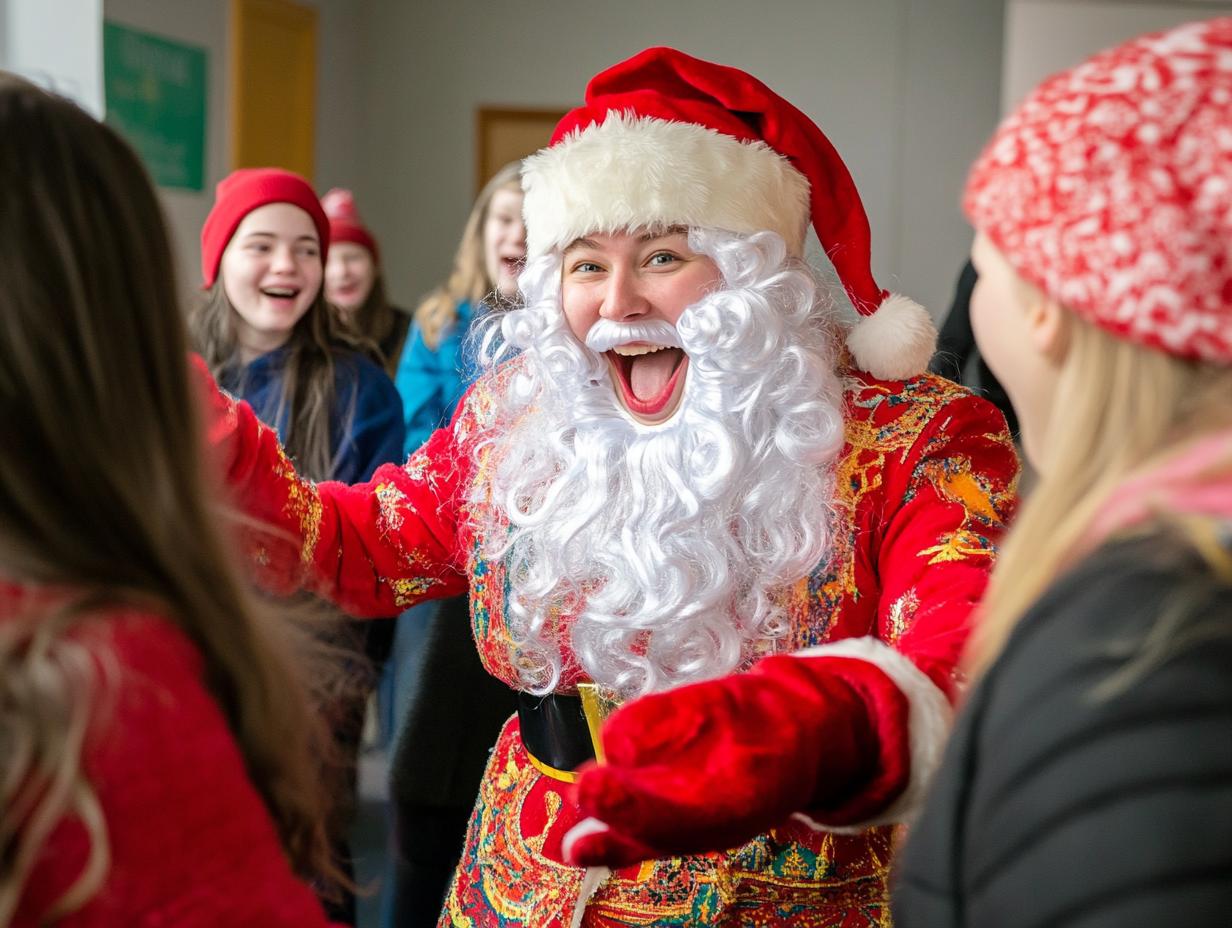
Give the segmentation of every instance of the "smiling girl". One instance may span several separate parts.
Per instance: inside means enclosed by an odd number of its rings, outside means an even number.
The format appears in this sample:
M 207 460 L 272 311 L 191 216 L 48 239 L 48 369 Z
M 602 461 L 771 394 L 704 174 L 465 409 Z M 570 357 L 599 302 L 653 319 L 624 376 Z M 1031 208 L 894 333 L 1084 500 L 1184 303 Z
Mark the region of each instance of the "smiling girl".
M 202 271 L 208 295 L 189 320 L 195 344 L 223 389 L 249 402 L 261 420 L 276 430 L 297 467 L 315 480 L 367 480 L 379 465 L 401 458 L 403 436 L 402 405 L 390 378 L 360 350 L 361 346 L 329 309 L 323 294 L 324 269 L 330 241 L 330 225 L 311 187 L 300 176 L 278 169 L 245 169 L 234 172 L 218 185 L 216 201 L 202 231 Z M 343 764 L 338 817 L 333 824 L 338 853 L 345 863 L 347 851 L 342 836 L 350 816 L 348 799 L 354 795 L 353 771 L 367 694 L 372 682 L 365 662 L 352 667 L 353 686 L 329 707 Z M 337 644 L 363 651 L 377 669 L 388 654 L 393 620 L 352 623 Z M 342 922 L 354 920 L 353 900 L 349 895 L 330 914 Z
M 410 325 L 410 313 L 392 305 L 387 299 L 378 243 L 359 215 L 351 191 L 334 187 L 321 198 L 321 205 L 329 219 L 331 245 L 325 267 L 325 293 L 328 302 L 356 332 L 376 343 L 384 367 L 391 377 L 396 372 Z
M 488 309 L 507 307 L 518 295 L 517 276 L 527 253 L 518 162 L 503 167 L 480 192 L 468 217 L 448 280 L 424 299 L 415 311 L 413 328 L 395 378 L 406 412 L 406 454 L 416 451 L 435 430 L 448 422 L 463 394 L 479 373 L 466 339 L 472 326 Z
M 387 375 L 361 353 L 359 344 L 331 315 L 323 297 L 323 271 L 329 244 L 329 224 L 310 186 L 295 174 L 277 169 L 242 169 L 218 184 L 216 201 L 202 231 L 202 271 L 208 297 L 189 318 L 194 341 L 221 386 L 250 403 L 263 421 L 275 428 L 298 467 L 314 479 L 364 480 L 381 464 L 401 457 L 403 431 L 400 400 Z

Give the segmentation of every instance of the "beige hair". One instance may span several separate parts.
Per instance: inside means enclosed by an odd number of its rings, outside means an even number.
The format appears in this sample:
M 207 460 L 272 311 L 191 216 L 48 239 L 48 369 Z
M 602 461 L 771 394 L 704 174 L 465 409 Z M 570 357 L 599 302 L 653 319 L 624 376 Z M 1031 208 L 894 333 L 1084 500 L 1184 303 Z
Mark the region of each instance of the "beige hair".
M 0 626 L 0 925 L 8 924 L 47 839 L 66 816 L 81 819 L 90 842 L 89 862 L 74 885 L 40 917 L 45 922 L 82 906 L 102 884 L 108 868 L 107 823 L 83 764 L 83 748 L 105 722 L 111 677 L 102 631 L 117 609 L 159 614 L 189 637 L 202 656 L 206 686 L 222 712 L 290 860 L 301 877 L 335 878 L 325 827 L 329 800 L 321 782 L 321 757 L 331 743 L 314 706 L 311 636 L 251 592 L 234 557 L 235 526 L 225 527 L 199 419 L 166 228 L 154 190 L 136 156 L 115 132 L 71 104 L 13 76 L 0 75 L 0 319 L 0 422 L 4 422 L 5 448 L 0 457 L 0 560 L 5 578 L 24 590 L 56 590 L 54 598 L 28 596 Z
M 414 318 L 428 347 L 434 350 L 438 347 L 445 331 L 457 320 L 457 305 L 464 301 L 478 303 L 489 299 L 497 283 L 489 278 L 485 263 L 483 233 L 489 207 L 496 192 L 507 189 L 521 192 L 520 177 L 520 162 L 513 162 L 506 165 L 491 178 L 478 195 L 467 221 L 455 256 L 453 268 L 445 284 L 428 295 L 415 310 Z
M 1002 548 L 984 603 L 972 646 L 973 670 L 983 672 L 996 658 L 1017 622 L 1062 572 L 1073 566 L 1092 523 L 1115 489 L 1135 472 L 1158 465 L 1186 442 L 1232 421 L 1232 368 L 1177 359 L 1160 351 L 1117 338 L 1073 313 L 1066 312 L 1068 346 L 1044 443 L 1048 459 L 1040 481 L 1024 504 Z M 1189 532 L 1196 550 L 1208 548 L 1193 530 Z

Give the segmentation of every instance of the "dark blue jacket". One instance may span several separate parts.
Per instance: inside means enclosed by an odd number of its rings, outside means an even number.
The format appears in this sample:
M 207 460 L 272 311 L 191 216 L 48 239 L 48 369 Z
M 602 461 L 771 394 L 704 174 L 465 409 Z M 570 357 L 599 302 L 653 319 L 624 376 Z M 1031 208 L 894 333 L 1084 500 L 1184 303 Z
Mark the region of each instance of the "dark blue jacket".
M 358 352 L 338 351 L 334 355 L 336 399 L 331 411 L 331 448 L 336 462 L 330 478 L 351 484 L 367 481 L 379 465 L 403 460 L 404 426 L 401 400 L 392 382 L 382 369 Z M 248 402 L 262 421 L 271 426 L 284 438 L 289 413 L 278 414 L 287 349 L 282 348 L 258 357 L 246 366 L 222 369 L 218 378 L 220 386 L 235 396 Z

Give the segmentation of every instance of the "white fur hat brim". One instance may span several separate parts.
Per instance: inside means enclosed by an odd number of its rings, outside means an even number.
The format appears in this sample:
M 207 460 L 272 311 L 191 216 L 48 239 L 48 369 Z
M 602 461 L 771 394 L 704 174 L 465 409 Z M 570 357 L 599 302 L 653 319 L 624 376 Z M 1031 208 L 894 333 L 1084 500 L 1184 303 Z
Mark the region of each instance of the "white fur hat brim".
M 529 257 L 539 256 L 589 234 L 674 225 L 720 229 L 740 233 L 770 230 L 782 236 L 791 254 L 801 256 L 810 217 L 809 182 L 790 162 L 763 142 L 741 140 L 697 124 L 611 112 L 602 123 L 593 124 L 526 159 L 523 166 L 524 212 Z

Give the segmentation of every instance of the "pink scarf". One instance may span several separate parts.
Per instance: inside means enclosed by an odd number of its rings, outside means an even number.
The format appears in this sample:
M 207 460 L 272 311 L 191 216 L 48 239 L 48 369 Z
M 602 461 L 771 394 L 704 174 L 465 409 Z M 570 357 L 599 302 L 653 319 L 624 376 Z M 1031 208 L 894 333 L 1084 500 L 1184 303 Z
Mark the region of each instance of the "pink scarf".
M 1079 547 L 1089 552 L 1114 534 L 1137 526 L 1158 515 L 1174 514 L 1202 516 L 1232 522 L 1232 428 L 1203 438 L 1156 467 L 1131 478 L 1116 489 L 1097 515 Z

